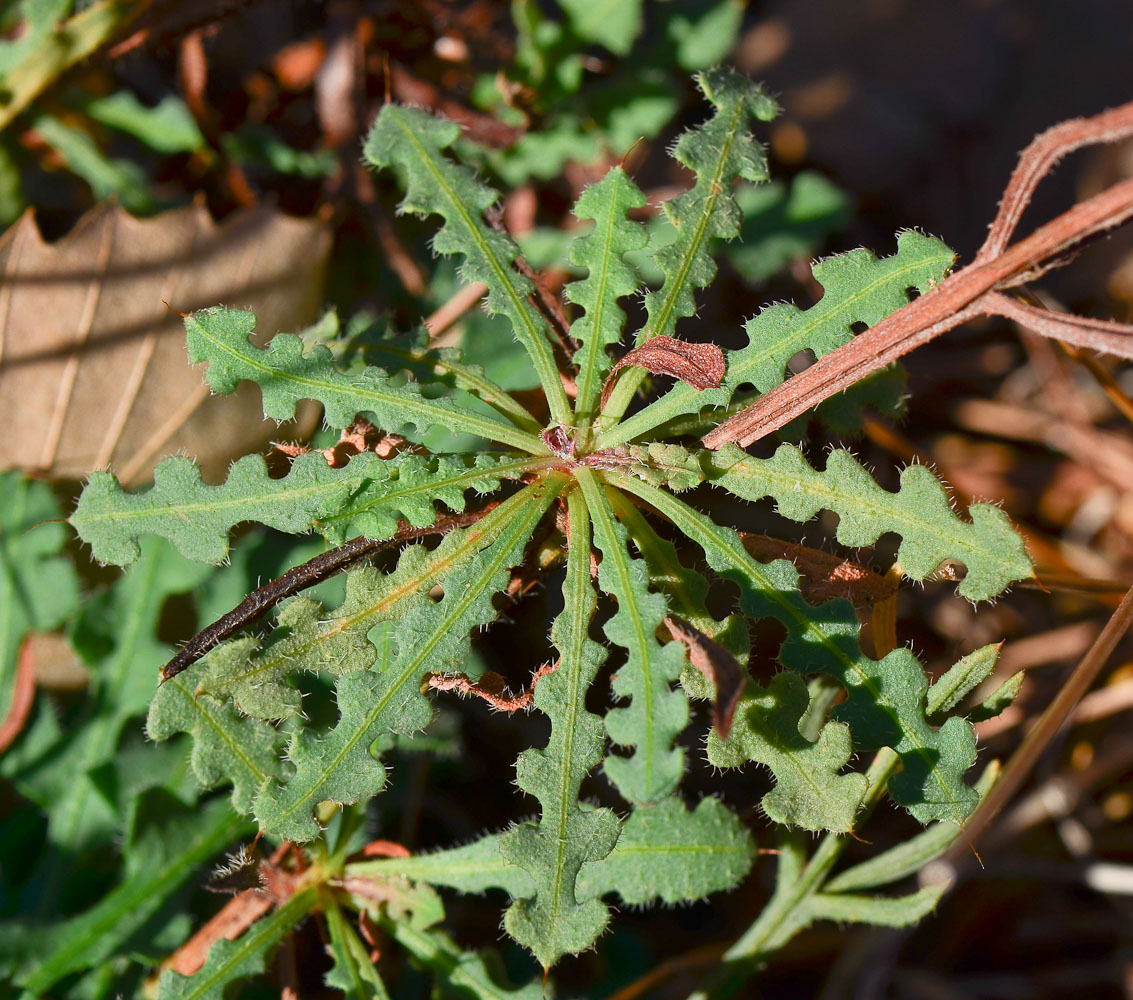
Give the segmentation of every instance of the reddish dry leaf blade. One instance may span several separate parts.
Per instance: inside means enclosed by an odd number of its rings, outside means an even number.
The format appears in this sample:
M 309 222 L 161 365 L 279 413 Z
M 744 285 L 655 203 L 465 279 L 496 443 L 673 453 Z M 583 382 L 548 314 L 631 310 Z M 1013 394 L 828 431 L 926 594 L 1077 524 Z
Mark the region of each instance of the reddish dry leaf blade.
M 249 889 L 242 892 L 227 903 L 215 916 L 206 923 L 164 963 L 164 968 L 170 969 L 183 976 L 191 976 L 202 968 L 212 945 L 220 939 L 234 940 L 274 906 L 275 901 L 269 893 L 260 889 Z
M 726 364 L 723 352 L 717 345 L 708 343 L 690 343 L 666 336 L 659 336 L 652 339 L 642 346 L 630 351 L 614 366 L 603 389 L 602 402 L 604 406 L 621 370 L 629 366 L 641 367 L 654 374 L 663 374 L 673 376 L 687 383 L 699 391 L 719 387 L 724 377 Z
M 721 739 L 726 739 L 729 733 L 734 714 L 744 690 L 746 673 L 736 658 L 719 644 L 686 621 L 676 616 L 668 616 L 665 622 L 673 638 L 686 646 L 690 662 L 716 687 L 716 699 L 713 706 L 713 724 Z
M 890 597 L 897 591 L 897 583 L 850 560 L 809 547 L 758 534 L 740 533 L 745 549 L 760 562 L 768 562 L 778 559 L 786 559 L 794 563 L 800 574 L 799 586 L 804 598 L 813 605 L 835 598 L 845 598 L 858 605 L 873 605 Z
M 196 457 L 210 479 L 222 478 L 231 459 L 258 448 L 277 431 L 273 421 L 264 421 L 258 390 L 250 386 L 232 395 L 209 398 L 200 371 L 187 366 L 183 325 L 164 303 L 184 312 L 218 304 L 234 304 L 257 312 L 260 344 L 278 330 L 297 330 L 315 319 L 321 305 L 325 263 L 331 240 L 325 224 L 315 219 L 293 219 L 265 206 L 236 214 L 218 226 L 201 204 L 137 220 L 119 207 L 105 205 L 87 214 L 66 237 L 46 244 L 29 211 L 0 238 L 0 409 L 7 421 L 0 449 L 0 466 L 30 469 L 60 477 L 80 477 L 95 468 L 110 466 L 128 486 L 146 480 L 160 455 L 178 451 Z
M 460 673 L 430 675 L 427 680 L 428 687 L 441 691 L 454 690 L 465 696 L 471 695 L 486 701 L 493 709 L 509 713 L 527 709 L 532 703 L 538 681 L 558 669 L 560 661 L 544 665 L 536 670 L 528 687 L 518 695 L 511 694 L 503 677 L 491 671 L 484 673 L 477 682 L 473 682 L 467 675 Z

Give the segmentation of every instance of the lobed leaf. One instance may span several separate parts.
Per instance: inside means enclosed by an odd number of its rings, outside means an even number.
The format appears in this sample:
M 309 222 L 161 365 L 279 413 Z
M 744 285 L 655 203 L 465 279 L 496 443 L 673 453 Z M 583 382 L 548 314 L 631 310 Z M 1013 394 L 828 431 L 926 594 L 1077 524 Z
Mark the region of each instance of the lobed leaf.
M 782 444 L 770 459 L 753 458 L 734 445 L 727 445 L 705 460 L 705 473 L 710 482 L 743 499 L 753 501 L 772 495 L 779 513 L 795 521 L 807 521 L 823 508 L 838 514 L 837 540 L 853 548 L 873 544 L 883 534 L 892 530 L 902 537 L 897 559 L 907 577 L 924 580 L 951 559 L 963 563 L 967 571 L 957 590 L 970 600 L 989 600 L 1011 583 L 1034 575 L 1023 541 L 1004 512 L 990 504 L 972 504 L 968 523 L 953 512 L 946 490 L 933 473 L 924 466 L 912 465 L 902 471 L 900 488 L 895 494 L 883 489 L 847 451 L 832 451 L 822 472 L 812 469 L 798 448 Z
M 255 381 L 261 388 L 265 415 L 279 421 L 292 418 L 301 399 L 314 399 L 323 404 L 325 422 L 336 428 L 348 428 L 358 414 L 367 414 L 376 425 L 392 432 L 411 424 L 421 429 L 458 426 L 471 433 L 539 455 L 546 451 L 537 438 L 494 416 L 473 412 L 443 395 L 431 399 L 415 381 L 392 377 L 372 365 L 352 374 L 337 370 L 331 351 L 319 344 L 306 351 L 301 337 L 290 334 L 276 334 L 264 349 L 255 346 L 249 338 L 255 327 L 255 316 L 247 311 L 216 307 L 196 312 L 185 318 L 189 358 L 192 363 L 208 362 L 205 377 L 215 393 L 230 394 L 241 380 Z
M 824 287 L 821 299 L 805 311 L 788 302 L 768 306 L 746 324 L 748 346 L 727 352 L 726 375 L 720 388 L 700 391 L 678 382 L 667 393 L 601 436 L 597 447 L 607 447 L 637 438 L 663 423 L 683 415 L 698 414 L 706 407 L 726 407 L 739 389 L 750 384 L 762 394 L 784 381 L 788 361 L 800 351 L 809 350 L 818 358 L 851 341 L 857 324 L 872 326 L 908 302 L 910 287 L 924 293 L 946 276 L 955 256 L 943 242 L 908 229 L 898 235 L 898 251 L 892 256 L 879 259 L 866 249 L 857 249 L 813 264 L 813 276 Z
M 590 578 L 590 520 L 583 497 L 576 491 L 568 496 L 568 567 L 563 589 L 564 609 L 552 624 L 551 639 L 560 657 L 556 671 L 541 678 L 534 691 L 535 706 L 549 717 L 553 728 L 545 748 L 527 750 L 517 759 L 517 785 L 539 800 L 542 811 L 539 822 L 529 821 L 512 828 L 499 842 L 502 860 L 526 872 L 532 882 L 531 891 L 517 895 L 503 918 L 506 931 L 529 950 L 546 969 L 565 954 L 575 954 L 589 947 L 608 925 L 608 908 L 598 899 L 579 900 L 575 885 L 582 867 L 608 855 L 618 840 L 619 820 L 612 811 L 579 802 L 580 784 L 602 759 L 605 746 L 602 718 L 586 710 L 585 698 L 604 659 L 604 649 L 587 634 L 598 603 Z
M 125 493 L 116 477 L 106 471 L 93 473 L 69 522 L 92 548 L 94 558 L 104 563 L 129 564 L 139 555 L 138 538 L 148 534 L 166 538 L 186 557 L 201 562 L 220 563 L 228 557 L 230 531 L 238 524 L 251 520 L 283 532 L 303 533 L 318 529 L 334 544 L 356 534 L 378 539 L 393 535 L 402 516 L 415 527 L 426 527 L 436 519 L 435 500 L 458 512 L 463 510 L 466 489 L 489 492 L 505 478 L 516 477 L 530 470 L 537 460 L 494 454 L 438 457 L 404 454 L 385 461 L 369 451 L 354 456 L 341 468 L 333 468 L 318 451 L 299 455 L 284 478 L 271 478 L 264 458 L 250 454 L 234 463 L 223 485 L 205 485 L 198 465 L 180 455 L 164 459 L 155 470 L 153 487 L 137 493 Z
M 585 424 L 594 419 L 603 376 L 612 363 L 606 348 L 621 342 L 626 315 L 617 302 L 637 290 L 639 280 L 635 267 L 624 259 L 624 254 L 642 250 L 649 241 L 644 226 L 626 218 L 626 213 L 645 204 L 645 196 L 621 167 L 614 167 L 598 182 L 585 190 L 572 210 L 577 218 L 595 220 L 594 228 L 588 233 L 575 239 L 569 250 L 569 261 L 576 266 L 588 268 L 586 277 L 566 285 L 566 298 L 585 309 L 585 313 L 572 323 L 571 334 L 580 346 L 573 359 L 578 369 L 575 414 Z
M 852 756 L 851 730 L 840 722 L 826 722 L 813 742 L 800 734 L 800 724 L 806 714 L 810 699 L 806 684 L 798 674 L 784 672 L 774 676 L 766 689 L 759 687 L 741 700 L 735 715 L 732 730 L 725 742 L 714 731 L 708 735 L 707 759 L 718 767 L 734 767 L 752 761 L 766 765 L 775 777 L 776 787 L 762 798 L 762 809 L 777 824 L 817 831 L 852 832 L 855 815 L 869 785 L 865 775 L 858 773 L 840 774 Z
M 510 266 L 520 252 L 509 237 L 486 226 L 480 214 L 494 205 L 499 193 L 478 182 L 470 169 L 448 160 L 443 152 L 460 137 L 460 125 L 415 109 L 388 104 L 381 111 L 367 139 L 363 153 L 377 167 L 399 167 L 407 190 L 400 209 L 420 215 L 439 214 L 445 222 L 434 238 L 433 247 L 438 254 L 464 254 L 462 277 L 468 283 L 479 281 L 488 285 L 487 307 L 491 313 L 505 313 L 511 322 L 515 335 L 527 351 L 548 399 L 552 418 L 563 426 L 571 423 L 570 407 L 557 370 L 543 318 L 528 300 L 534 285 Z
M 617 600 L 617 611 L 603 626 L 607 639 L 627 649 L 627 661 L 611 683 L 617 697 L 632 699 L 628 707 L 613 707 L 606 712 L 606 729 L 614 744 L 635 747 L 630 757 L 609 756 L 604 771 L 625 798 L 634 803 L 648 803 L 663 799 L 674 791 L 683 775 L 683 751 L 673 744 L 688 723 L 688 704 L 683 694 L 671 686 L 679 678 L 686 657 L 680 644 L 661 645 L 656 634 L 667 613 L 664 596 L 649 592 L 647 567 L 642 559 L 631 558 L 627 549 L 628 532 L 616 519 L 597 477 L 586 467 L 575 472 L 594 526 L 594 539 L 603 556 L 598 575 L 600 587 Z
M 681 134 L 673 150 L 674 158 L 697 175 L 694 187 L 664 204 L 665 215 L 677 230 L 674 242 L 655 251 L 654 260 L 664 279 L 660 288 L 645 295 L 647 321 L 635 340 L 638 347 L 655 336 L 673 336 L 678 320 L 696 313 L 694 290 L 709 285 L 718 271 L 709 251 L 711 238 L 733 239 L 739 232 L 742 215 L 732 190 L 739 177 L 757 183 L 768 179 L 767 159 L 747 128 L 751 117 L 768 122 L 778 114 L 778 104 L 760 88 L 732 70 L 717 68 L 698 73 L 696 80 L 705 97 L 716 107 L 713 117 L 702 126 Z M 620 381 L 603 411 L 602 426 L 607 429 L 621 417 L 641 380 L 639 372 Z
M 242 714 L 231 705 L 197 691 L 197 680 L 204 668 L 200 662 L 185 672 L 161 684 L 154 696 L 146 722 L 146 734 L 155 741 L 167 740 L 180 731 L 192 735 L 191 768 L 199 786 L 204 789 L 232 783 L 231 799 L 233 808 L 244 814 L 250 813 L 256 793 L 269 781 L 283 777 L 283 765 L 279 757 L 283 736 L 273 725 Z
M 668 904 L 699 900 L 712 893 L 735 887 L 749 872 L 755 855 L 752 838 L 738 818 L 716 799 L 705 798 L 691 811 L 675 796 L 653 804 L 637 806 L 623 825 L 616 847 L 606 858 L 585 863 L 578 880 L 578 894 L 584 898 L 616 892 L 626 904 L 638 905 L 660 900 Z
M 975 760 L 975 740 L 970 726 L 960 717 L 949 718 L 937 731 L 930 726 L 924 712 L 928 681 L 920 664 L 908 649 L 896 649 L 878 662 L 862 654 L 858 642 L 859 624 L 848 600 L 831 600 L 816 608 L 806 604 L 798 590 L 798 571 L 785 559 L 763 564 L 750 557 L 736 531 L 719 526 L 672 495 L 630 477 L 619 478 L 617 486 L 647 502 L 702 548 L 711 567 L 740 588 L 742 610 L 753 618 L 774 617 L 785 626 L 789 635 L 778 656 L 783 664 L 801 674 L 825 673 L 843 685 L 848 699 L 837 709 L 838 717 L 850 725 L 855 749 L 871 750 L 889 745 L 900 757 L 904 769 L 890 782 L 891 795 L 922 823 L 937 819 L 963 820 L 976 805 L 977 795 L 961 778 Z
M 333 729 L 321 737 L 302 727 L 293 733 L 286 755 L 296 771 L 282 783 L 268 784 L 256 798 L 255 814 L 264 830 L 297 841 L 312 839 L 320 830 L 312 814 L 316 805 L 326 800 L 348 804 L 378 793 L 385 784 L 385 766 L 370 752 L 375 741 L 389 734 L 407 735 L 425 727 L 432 716 L 430 704 L 420 689 L 425 673 L 456 670 L 469 657 L 469 631 L 495 618 L 492 596 L 506 586 L 509 569 L 519 562 L 531 532 L 565 484 L 563 475 L 555 475 L 518 493 L 472 527 L 450 533 L 430 557 L 431 575 L 424 580 L 443 579 L 444 595 L 436 604 L 420 591 L 423 581 L 415 566 L 408 580 L 395 579 L 395 586 L 421 595 L 397 626 L 397 652 L 378 674 L 366 669 L 341 676 L 335 684 L 340 717 Z M 329 628 L 312 619 L 313 634 L 322 639 L 359 622 L 373 622 L 371 609 L 357 608 L 348 597 L 346 616 Z M 313 642 L 305 654 L 309 663 L 324 652 Z M 295 669 L 305 665 L 301 656 L 293 656 Z M 379 603 L 389 602 L 390 595 L 383 592 Z M 305 628 L 291 634 L 303 639 Z M 357 634 L 363 641 L 368 627 Z

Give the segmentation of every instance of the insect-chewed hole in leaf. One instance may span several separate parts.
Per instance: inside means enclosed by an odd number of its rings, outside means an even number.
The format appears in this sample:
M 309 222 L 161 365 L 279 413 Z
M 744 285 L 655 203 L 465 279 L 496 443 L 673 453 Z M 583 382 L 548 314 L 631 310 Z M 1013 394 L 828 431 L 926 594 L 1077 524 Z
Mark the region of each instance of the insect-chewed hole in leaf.
M 920 290 L 914 286 L 908 286 L 905 290 L 910 301 L 920 297 Z
M 163 602 L 157 625 L 157 637 L 159 641 L 173 645 L 181 643 L 196 632 L 198 628 L 198 617 L 193 593 L 187 594 L 171 594 Z
M 949 559 L 940 564 L 926 579 L 933 581 L 961 581 L 967 576 L 967 569 L 959 560 Z
M 337 723 L 339 716 L 339 709 L 334 696 L 333 681 L 329 675 L 310 673 L 301 673 L 294 678 L 293 684 L 302 693 L 303 727 L 307 731 L 324 732 L 330 729 Z
M 850 324 L 850 328 L 853 334 L 856 335 L 863 333 L 869 328 L 869 324 L 863 321 L 857 321 Z
M 435 603 L 439 603 L 444 598 L 444 588 L 439 583 L 430 589 L 429 596 Z
M 814 364 L 816 357 L 812 349 L 807 348 L 796 352 L 789 360 L 787 366 L 788 370 L 794 374 L 800 373 Z

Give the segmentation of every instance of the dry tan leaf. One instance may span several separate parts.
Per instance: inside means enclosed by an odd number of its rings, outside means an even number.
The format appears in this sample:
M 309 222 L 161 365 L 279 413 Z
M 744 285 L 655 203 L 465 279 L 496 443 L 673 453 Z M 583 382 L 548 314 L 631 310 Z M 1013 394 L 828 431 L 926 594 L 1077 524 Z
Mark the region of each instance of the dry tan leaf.
M 673 639 L 682 643 L 686 647 L 690 663 L 716 687 L 716 697 L 713 707 L 713 725 L 722 740 L 727 739 L 736 709 L 744 690 L 747 675 L 745 669 L 730 652 L 685 620 L 676 616 L 667 616 L 665 623 Z
M 134 218 L 118 206 L 103 205 L 89 213 L 60 241 L 45 243 L 30 211 L 0 238 L 0 409 L 7 423 L 0 444 L 0 467 L 17 467 L 63 478 L 79 478 L 93 469 L 110 467 L 127 485 L 146 481 L 159 457 L 176 451 L 197 458 L 209 480 L 222 479 L 230 461 L 280 433 L 273 421 L 263 420 L 258 389 L 248 385 L 232 396 L 209 397 L 200 372 L 187 365 L 182 320 L 165 305 L 184 312 L 220 303 L 254 310 L 261 344 L 278 330 L 295 331 L 313 321 L 321 304 L 330 233 L 320 220 L 291 218 L 265 206 L 238 213 L 217 226 L 204 206 L 197 204 L 148 219 Z
M 719 387 L 725 374 L 726 364 L 723 352 L 717 345 L 709 343 L 690 343 L 666 336 L 657 336 L 623 356 L 612 369 L 603 390 L 602 402 L 604 406 L 619 373 L 628 366 L 639 366 L 654 374 L 664 374 L 673 376 L 689 384 L 698 391 Z

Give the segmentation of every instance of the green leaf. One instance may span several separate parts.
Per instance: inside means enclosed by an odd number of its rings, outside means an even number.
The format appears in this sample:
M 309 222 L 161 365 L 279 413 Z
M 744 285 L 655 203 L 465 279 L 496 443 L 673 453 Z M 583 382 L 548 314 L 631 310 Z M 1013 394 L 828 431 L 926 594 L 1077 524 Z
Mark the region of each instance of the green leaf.
M 559 5 L 567 16 L 567 21 L 571 31 L 579 38 L 602 45 L 617 55 L 624 56 L 628 54 L 642 29 L 642 0 L 558 0 Z
M 123 89 L 106 96 L 93 99 L 86 103 L 84 110 L 96 121 L 106 126 L 128 133 L 159 153 L 172 154 L 198 151 L 205 147 L 205 141 L 195 120 L 183 100 L 168 94 L 154 107 L 146 107 L 131 91 Z
M 255 794 L 270 780 L 283 776 L 283 766 L 279 758 L 283 735 L 271 724 L 241 714 L 232 705 L 221 702 L 209 695 L 197 692 L 197 680 L 204 668 L 199 662 L 188 670 L 161 684 L 153 698 L 146 724 L 147 736 L 156 741 L 165 740 L 180 732 L 189 733 L 193 738 L 191 765 L 195 777 L 202 790 L 230 783 L 233 787 L 231 798 L 233 808 L 242 813 L 250 813 Z
M 986 699 L 972 711 L 966 713 L 968 719 L 974 723 L 997 717 L 1015 700 L 1022 686 L 1025 676 L 1025 671 L 1018 671 L 1010 677 Z
M 784 672 L 773 677 L 768 687 L 747 695 L 739 703 L 727 741 L 721 741 L 715 730 L 709 735 L 707 752 L 710 763 L 722 767 L 736 767 L 751 760 L 768 766 L 776 778 L 776 787 L 762 798 L 762 808 L 769 818 L 779 824 L 819 831 L 849 832 L 853 829 L 855 815 L 869 784 L 862 773 L 839 774 L 852 757 L 850 728 L 839 722 L 827 722 L 813 742 L 800 735 L 800 723 L 807 711 L 810 698 L 805 682 L 796 674 Z
M 317 903 L 317 890 L 312 887 L 297 892 L 269 916 L 256 922 L 236 940 L 219 939 L 211 946 L 205 965 L 194 975 L 186 977 L 171 970 L 164 970 L 159 981 L 158 1000 L 222 1000 L 228 985 L 262 972 L 269 953 L 283 938 Z
M 624 524 L 648 568 L 651 586 L 666 598 L 670 612 L 679 615 L 705 635 L 722 645 L 743 665 L 750 656 L 750 643 L 746 623 L 740 615 L 730 615 L 719 621 L 707 612 L 708 583 L 703 575 L 687 568 L 679 559 L 675 546 L 658 535 L 635 506 L 619 490 L 606 493 L 611 505 L 619 520 Z M 681 684 L 689 698 L 714 699 L 715 691 L 711 681 L 689 663 L 682 672 Z
M 415 527 L 426 527 L 436 520 L 435 500 L 462 512 L 466 489 L 485 493 L 497 487 L 502 479 L 520 476 L 537 465 L 537 459 L 491 454 L 439 458 L 407 454 L 384 460 L 369 452 L 354 455 L 344 467 L 332 468 L 320 452 L 298 455 L 285 478 L 271 478 L 264 458 L 248 454 L 233 464 L 224 485 L 205 485 L 198 465 L 180 455 L 162 460 L 155 470 L 153 487 L 134 494 L 125 493 L 116 477 L 106 471 L 93 473 L 70 520 L 73 527 L 92 548 L 95 560 L 125 565 L 137 558 L 139 537 L 158 534 L 170 540 L 185 557 L 201 562 L 220 563 L 228 557 L 230 529 L 243 522 L 254 521 L 283 532 L 303 533 L 319 529 L 330 541 L 340 543 L 354 534 L 379 539 L 393 535 L 402 516 Z
M 45 942 L 49 953 L 20 984 L 31 996 L 40 996 L 66 975 L 107 960 L 158 911 L 164 902 L 202 865 L 238 837 L 252 834 L 253 828 L 238 818 L 224 801 L 215 801 L 202 808 L 188 809 L 166 795 L 150 796 L 141 803 L 133 818 L 124 849 L 125 869 L 121 883 L 89 911 L 52 927 Z
M 444 597 L 438 602 L 418 600 L 399 624 L 396 635 L 397 653 L 379 674 L 364 670 L 340 677 L 335 686 L 340 717 L 334 728 L 321 738 L 303 727 L 295 730 L 286 753 L 296 772 L 284 782 L 263 787 L 255 802 L 255 815 L 265 831 L 297 841 L 312 839 L 320 831 L 312 813 L 319 802 L 326 800 L 349 804 L 378 793 L 385 784 L 385 766 L 370 753 L 376 740 L 389 734 L 409 734 L 425 727 L 433 712 L 420 687 L 424 673 L 460 669 L 468 655 L 470 630 L 495 618 L 492 597 L 506 586 L 509 569 L 520 561 L 531 532 L 567 481 L 557 474 L 520 492 L 472 527 L 451 533 L 431 555 L 435 574 L 443 574 Z M 340 628 L 370 613 L 366 608 L 349 614 L 334 627 Z M 421 579 L 416 573 L 406 585 L 416 591 Z M 295 655 L 294 669 L 304 668 L 301 656 Z
M 635 747 L 630 757 L 609 756 L 603 770 L 625 798 L 634 803 L 654 802 L 673 793 L 683 775 L 684 751 L 674 746 L 675 739 L 688 723 L 688 705 L 683 693 L 671 688 L 680 675 L 686 657 L 683 648 L 675 642 L 662 646 L 655 635 L 667 613 L 664 596 L 648 591 L 648 570 L 643 560 L 629 557 L 626 529 L 617 521 L 594 473 L 586 467 L 575 470 L 594 528 L 594 539 L 603 556 L 599 569 L 599 586 L 617 600 L 617 611 L 603 626 L 607 639 L 627 649 L 627 662 L 618 672 L 612 686 L 617 697 L 631 699 L 630 706 L 610 708 L 606 715 L 606 729 L 613 743 Z
M 745 8 L 745 0 L 719 0 L 714 4 L 693 4 L 690 13 L 687 4 L 685 10 L 675 10 L 665 23 L 666 34 L 675 47 L 675 54 L 678 65 L 689 71 L 707 68 L 725 61 L 735 44 L 742 21 Z
M 740 588 L 742 610 L 752 618 L 774 617 L 786 627 L 789 636 L 779 653 L 781 663 L 801 674 L 825 673 L 839 682 L 847 692 L 847 701 L 837 709 L 841 720 L 849 723 L 855 748 L 870 750 L 889 745 L 900 757 L 904 770 L 890 782 L 891 795 L 922 823 L 935 819 L 964 820 L 978 801 L 975 792 L 963 783 L 962 776 L 975 760 L 975 741 L 971 728 L 962 718 L 950 718 L 936 731 L 926 720 L 924 704 L 928 683 L 922 667 L 908 649 L 897 649 L 878 662 L 863 655 L 858 644 L 859 625 L 853 607 L 845 600 L 831 600 L 816 608 L 806 604 L 798 590 L 798 571 L 786 559 L 763 564 L 750 557 L 736 532 L 717 525 L 670 494 L 628 476 L 617 480 L 618 487 L 643 499 L 703 549 L 711 567 Z
M 707 406 L 725 407 L 740 388 L 751 383 L 762 394 L 784 381 L 788 361 L 801 350 L 810 350 L 818 358 L 851 341 L 856 323 L 871 326 L 909 302 L 908 289 L 915 287 L 923 294 L 945 277 L 954 259 L 954 253 L 940 241 L 910 230 L 899 233 L 897 254 L 879 260 L 869 250 L 859 249 L 825 259 L 813 265 L 814 278 L 823 286 L 823 296 L 806 311 L 790 303 L 772 304 L 746 323 L 748 346 L 727 352 L 727 371 L 721 387 L 700 392 L 679 381 L 667 393 L 600 437 L 597 446 L 602 449 L 633 439 L 682 414 L 698 413 Z
M 991 504 L 972 504 L 969 524 L 953 512 L 946 489 L 927 467 L 912 464 L 902 471 L 899 490 L 893 494 L 878 485 L 863 466 L 846 451 L 832 451 L 822 472 L 813 470 L 797 447 L 782 444 L 770 459 L 758 459 L 729 444 L 705 460 L 705 474 L 712 483 L 747 501 L 773 496 L 781 515 L 803 523 L 825 508 L 839 515 L 836 537 L 841 544 L 856 547 L 871 545 L 886 532 L 894 531 L 903 539 L 896 557 L 907 577 L 922 581 L 951 559 L 961 562 L 968 571 L 958 586 L 960 594 L 972 601 L 991 599 L 1011 583 L 1034 575 L 1022 538 L 1014 531 L 1006 514 Z
M 334 900 L 324 898 L 324 911 L 330 938 L 329 951 L 335 964 L 325 977 L 325 985 L 340 988 L 346 1000 L 388 1000 L 389 995 L 370 955 Z
M 906 896 L 886 898 L 840 894 L 817 893 L 809 897 L 805 904 L 805 912 L 808 920 L 828 920 L 840 923 L 861 923 L 890 927 L 905 927 L 916 923 L 932 912 L 949 887 L 945 884 L 925 887 Z
M 570 407 L 558 373 L 544 321 L 528 299 L 534 288 L 530 281 L 511 267 L 519 251 L 510 237 L 490 229 L 481 219 L 481 213 L 495 204 L 499 194 L 478 182 L 472 171 L 445 158 L 444 150 L 455 142 L 461 132 L 457 124 L 414 109 L 388 104 L 383 108 L 365 144 L 365 156 L 378 167 L 399 167 L 407 190 L 400 209 L 421 215 L 439 214 L 446 222 L 434 238 L 433 247 L 438 254 L 464 254 L 462 277 L 466 282 L 481 281 L 490 287 L 486 304 L 490 312 L 507 314 L 517 338 L 527 350 L 548 399 L 552 418 L 561 425 L 571 425 Z
M 930 716 L 949 711 L 988 677 L 995 668 L 1003 642 L 984 646 L 961 658 L 931 686 L 926 699 L 926 711 Z
M 737 192 L 737 200 L 744 215 L 740 240 L 728 245 L 724 253 L 740 275 L 750 283 L 763 282 L 779 272 L 792 261 L 809 259 L 830 234 L 842 227 L 849 215 L 849 200 L 845 193 L 820 173 L 804 170 L 795 175 L 788 186 L 778 181 L 756 186 L 743 185 Z
M 754 858 L 754 843 L 740 820 L 716 799 L 705 798 L 690 812 L 676 796 L 654 804 L 638 806 L 624 823 L 617 845 L 607 858 L 585 864 L 578 879 L 578 896 L 585 898 L 616 892 L 626 904 L 639 905 L 659 900 L 669 904 L 700 900 L 711 893 L 733 888 L 749 873 Z
M 86 131 L 65 124 L 56 118 L 48 115 L 40 115 L 32 123 L 35 133 L 57 153 L 71 170 L 89 185 L 96 201 L 105 201 L 114 197 L 132 214 L 146 214 L 155 211 L 158 205 L 141 168 L 130 160 L 106 157 Z
M 524 986 L 514 989 L 501 986 L 489 970 L 484 957 L 474 952 L 464 951 L 457 947 L 447 935 L 438 930 L 422 930 L 405 921 L 382 920 L 382 927 L 423 966 L 433 973 L 437 987 L 443 995 L 480 1000 L 553 1000 L 553 990 L 536 978 Z
M 941 855 L 964 831 L 963 826 L 950 820 L 933 824 L 914 836 L 879 854 L 842 872 L 826 883 L 824 888 L 827 893 L 853 892 L 894 883 L 918 871 L 925 865 Z M 1001 769 L 998 761 L 991 761 L 984 769 L 974 786 L 982 802 L 996 782 Z
M 645 248 L 648 239 L 643 225 L 626 217 L 626 213 L 645 204 L 645 196 L 620 167 L 613 167 L 602 180 L 584 191 L 572 210 L 577 218 L 595 220 L 594 228 L 588 233 L 575 239 L 570 248 L 569 259 L 573 265 L 588 268 L 587 276 L 568 285 L 565 290 L 566 298 L 585 309 L 585 314 L 572 323 L 571 334 L 581 345 L 574 358 L 578 371 L 575 413 L 584 423 L 594 418 L 602 381 L 612 362 L 605 348 L 621 342 L 626 315 L 617 303 L 619 299 L 637 290 L 639 280 L 635 269 L 624 260 L 624 254 Z
M 536 893 L 536 884 L 523 867 L 506 861 L 500 845 L 513 831 L 498 834 L 489 834 L 467 845 L 403 858 L 382 858 L 353 862 L 347 866 L 347 875 L 381 879 L 406 878 L 412 881 L 448 887 L 467 893 L 480 893 L 492 888 L 503 889 L 515 899 L 531 899 Z
M 661 289 L 645 294 L 647 322 L 636 338 L 636 347 L 655 336 L 673 336 L 678 320 L 696 313 L 694 290 L 710 284 L 718 271 L 709 251 L 712 238 L 731 239 L 738 235 L 742 216 L 731 189 L 738 177 L 757 183 L 768 179 L 766 158 L 747 127 L 751 118 L 769 121 L 779 112 L 778 104 L 761 89 L 729 69 L 711 69 L 697 75 L 696 80 L 706 98 L 716 107 L 715 116 L 703 125 L 682 134 L 674 147 L 673 157 L 697 175 L 693 188 L 664 204 L 665 215 L 677 229 L 676 241 L 655 252 L 654 259 L 664 278 Z M 603 410 L 600 426 L 607 430 L 620 419 L 644 375 L 638 371 L 621 379 Z M 609 447 L 601 439 L 598 448 Z
M 299 401 L 311 398 L 323 403 L 325 422 L 336 428 L 347 428 L 359 413 L 369 415 L 375 424 L 391 432 L 410 424 L 421 428 L 459 426 L 471 433 L 536 454 L 546 454 L 546 449 L 537 438 L 496 417 L 470 412 L 447 397 L 429 398 L 418 383 L 390 377 L 374 366 L 352 374 L 339 372 L 333 362 L 333 354 L 321 344 L 305 351 L 301 338 L 291 334 L 276 334 L 265 348 L 256 347 L 249 339 L 255 327 L 255 315 L 246 311 L 216 307 L 191 314 L 185 319 L 189 357 L 192 363 L 209 362 L 205 376 L 214 393 L 229 394 L 242 379 L 260 384 L 265 415 L 280 421 L 293 418 Z
M 579 901 L 575 886 L 581 868 L 608 855 L 618 838 L 619 820 L 612 811 L 579 802 L 580 786 L 588 774 L 602 759 L 605 744 L 601 717 L 587 711 L 584 699 L 604 659 L 604 649 L 587 635 L 598 602 L 590 579 L 590 523 L 586 505 L 577 490 L 568 496 L 569 548 L 567 574 L 563 587 L 564 609 L 552 625 L 551 638 L 560 658 L 556 671 L 539 679 L 534 696 L 536 707 L 551 719 L 552 731 L 545 749 L 525 751 L 517 760 L 517 785 L 539 800 L 542 810 L 540 821 L 520 823 L 503 837 L 499 846 L 504 861 L 525 871 L 531 878 L 532 890 L 517 898 L 505 913 L 504 928 L 547 969 L 565 954 L 576 954 L 592 944 L 608 924 L 608 909 L 598 899 Z
M 67 530 L 57 522 L 61 513 L 48 486 L 26 478 L 18 472 L 0 473 L 0 719 L 7 718 L 16 677 L 20 648 L 28 632 L 52 630 L 62 624 L 77 608 L 79 596 L 78 578 L 70 562 L 60 556 Z

